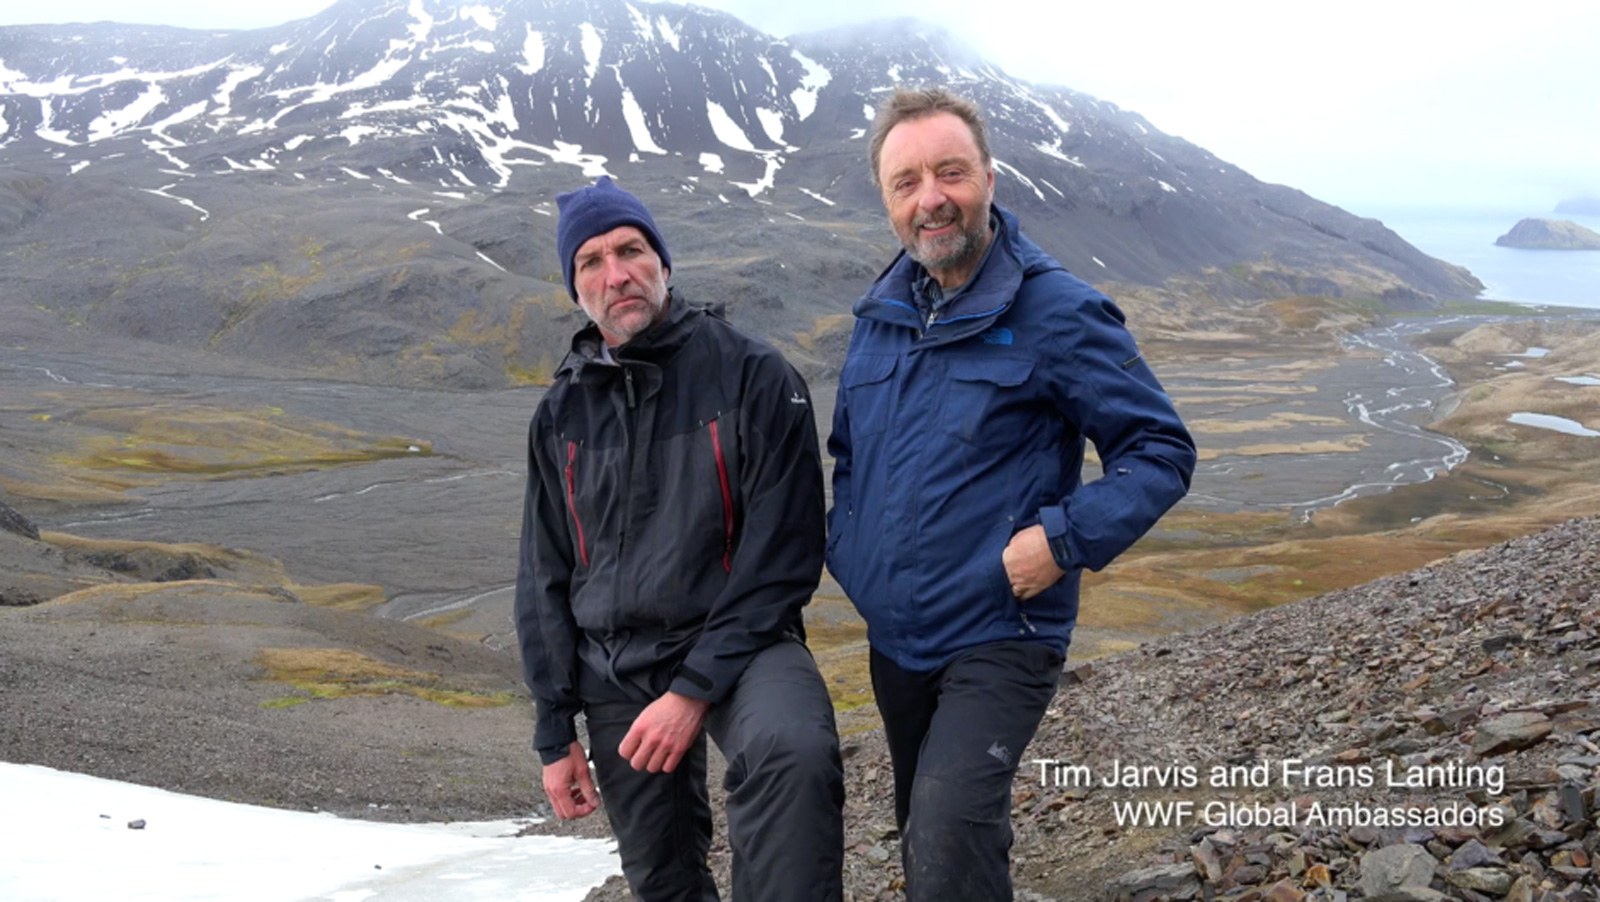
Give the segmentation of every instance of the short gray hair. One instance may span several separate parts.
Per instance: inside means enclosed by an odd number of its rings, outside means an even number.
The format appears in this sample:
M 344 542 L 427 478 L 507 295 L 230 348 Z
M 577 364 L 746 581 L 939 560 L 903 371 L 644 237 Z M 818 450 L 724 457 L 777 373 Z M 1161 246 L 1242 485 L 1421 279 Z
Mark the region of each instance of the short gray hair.
M 991 160 L 984 123 L 976 103 L 941 88 L 901 89 L 896 91 L 880 105 L 874 124 L 870 147 L 871 178 L 874 185 L 879 185 L 879 170 L 882 148 L 890 131 L 899 124 L 941 113 L 949 113 L 961 119 L 970 129 L 983 164 L 987 166 Z

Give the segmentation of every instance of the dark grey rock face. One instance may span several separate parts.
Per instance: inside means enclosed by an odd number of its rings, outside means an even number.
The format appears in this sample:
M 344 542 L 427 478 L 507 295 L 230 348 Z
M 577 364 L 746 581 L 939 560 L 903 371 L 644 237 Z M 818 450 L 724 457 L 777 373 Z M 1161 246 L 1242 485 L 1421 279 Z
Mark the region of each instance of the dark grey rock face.
M 37 541 L 40 537 L 37 528 L 26 518 L 17 512 L 3 501 L 0 501 L 0 529 Z

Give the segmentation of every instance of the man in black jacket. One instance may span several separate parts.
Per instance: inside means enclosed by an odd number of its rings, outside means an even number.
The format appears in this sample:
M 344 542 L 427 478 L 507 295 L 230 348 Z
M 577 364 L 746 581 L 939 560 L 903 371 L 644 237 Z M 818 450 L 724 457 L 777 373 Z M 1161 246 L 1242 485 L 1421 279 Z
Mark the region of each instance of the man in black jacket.
M 824 501 L 819 446 L 807 387 L 776 350 L 740 334 L 714 313 L 687 305 L 668 289 L 671 258 L 648 210 L 604 176 L 596 184 L 559 197 L 558 247 L 567 287 L 594 324 L 579 332 L 533 419 L 515 612 L 526 677 L 536 703 L 535 745 L 544 765 L 543 786 L 559 818 L 583 817 L 601 806 L 574 725 L 580 710 L 586 717 L 595 771 L 630 886 L 644 902 L 718 899 L 707 861 L 712 825 L 705 783 L 707 733 L 726 757 L 734 900 L 837 900 L 841 898 L 843 777 L 831 702 L 802 638 L 801 611 L 819 581 L 824 549 Z

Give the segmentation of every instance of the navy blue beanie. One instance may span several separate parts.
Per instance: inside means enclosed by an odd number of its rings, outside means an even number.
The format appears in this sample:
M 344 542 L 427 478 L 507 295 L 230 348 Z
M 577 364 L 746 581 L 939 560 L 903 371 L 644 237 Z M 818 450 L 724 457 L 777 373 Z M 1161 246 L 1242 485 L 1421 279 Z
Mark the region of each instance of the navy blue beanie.
M 573 268 L 575 255 L 582 245 L 589 240 L 624 225 L 634 226 L 642 232 L 660 258 L 663 267 L 670 270 L 671 262 L 666 246 L 649 211 L 635 196 L 615 186 L 609 176 L 601 176 L 594 185 L 559 195 L 558 248 L 566 285 L 572 298 L 577 301 Z

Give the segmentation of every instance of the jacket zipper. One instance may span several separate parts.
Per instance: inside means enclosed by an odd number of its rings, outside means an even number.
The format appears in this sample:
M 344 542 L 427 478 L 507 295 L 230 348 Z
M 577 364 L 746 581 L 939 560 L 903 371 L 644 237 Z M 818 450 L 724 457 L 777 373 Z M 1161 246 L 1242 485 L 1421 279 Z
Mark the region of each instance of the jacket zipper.
M 716 461 L 722 495 L 725 526 L 725 546 L 723 562 L 725 571 L 731 572 L 731 552 L 734 533 L 734 508 L 717 421 L 713 420 L 708 424 Z
M 576 509 L 574 468 L 577 451 L 577 446 L 576 442 L 569 441 L 568 450 L 568 461 L 565 470 L 565 474 L 567 485 L 567 498 L 570 512 L 577 531 L 578 547 L 582 563 L 587 567 L 589 563 L 582 525 Z

